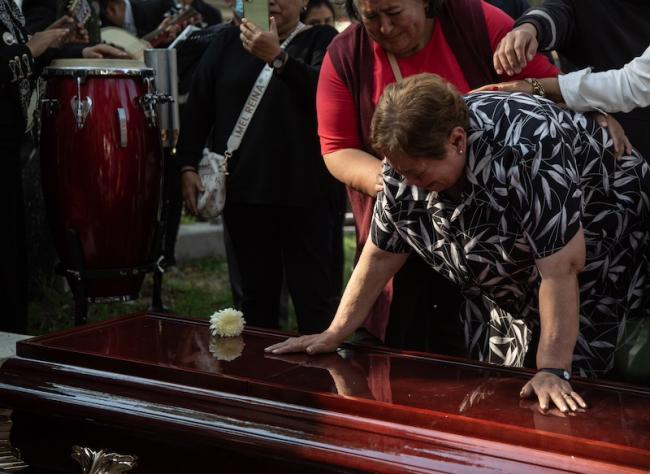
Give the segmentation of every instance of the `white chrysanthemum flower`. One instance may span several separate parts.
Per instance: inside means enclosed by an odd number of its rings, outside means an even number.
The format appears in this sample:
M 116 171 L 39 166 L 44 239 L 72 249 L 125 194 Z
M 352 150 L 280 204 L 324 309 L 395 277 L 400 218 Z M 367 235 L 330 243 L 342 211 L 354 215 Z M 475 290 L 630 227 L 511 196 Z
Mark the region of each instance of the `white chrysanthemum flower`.
M 220 337 L 214 337 L 209 344 L 209 351 L 218 361 L 231 361 L 237 358 L 242 354 L 245 344 L 242 337 L 228 337 L 224 338 Z
M 245 323 L 242 312 L 231 308 L 227 308 L 216 312 L 210 317 L 210 330 L 213 336 L 231 337 L 238 336 L 242 333 Z

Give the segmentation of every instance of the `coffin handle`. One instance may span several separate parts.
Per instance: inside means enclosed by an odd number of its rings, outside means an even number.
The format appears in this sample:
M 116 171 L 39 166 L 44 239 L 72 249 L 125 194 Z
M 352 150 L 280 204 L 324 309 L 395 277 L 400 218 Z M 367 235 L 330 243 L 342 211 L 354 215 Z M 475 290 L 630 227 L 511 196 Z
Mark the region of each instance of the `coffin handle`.
M 85 447 L 77 446 L 73 446 L 71 457 L 81 465 L 83 474 L 116 474 L 129 471 L 137 466 L 137 457 L 133 455 L 123 455 L 102 450 L 96 451 Z

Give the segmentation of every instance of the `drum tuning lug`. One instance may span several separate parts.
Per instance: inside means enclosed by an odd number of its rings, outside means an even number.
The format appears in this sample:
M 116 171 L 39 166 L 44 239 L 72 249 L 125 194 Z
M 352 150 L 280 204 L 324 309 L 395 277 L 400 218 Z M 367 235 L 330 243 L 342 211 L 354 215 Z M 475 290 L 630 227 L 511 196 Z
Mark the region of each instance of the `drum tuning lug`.
M 42 99 L 41 101 L 41 105 L 46 115 L 51 117 L 58 110 L 59 106 L 59 101 L 56 99 Z
M 71 105 L 74 116 L 75 114 L 77 128 L 80 129 L 84 127 L 86 119 L 89 113 L 92 106 L 92 99 L 87 96 L 85 98 L 81 98 L 81 85 L 83 82 L 83 78 L 79 76 L 76 77 L 77 95 L 72 97 L 71 101 Z
M 88 115 L 92 107 L 92 99 L 89 97 L 79 99 L 78 96 L 74 96 L 71 100 L 71 106 L 74 116 L 75 114 L 77 128 L 79 129 L 83 128 Z

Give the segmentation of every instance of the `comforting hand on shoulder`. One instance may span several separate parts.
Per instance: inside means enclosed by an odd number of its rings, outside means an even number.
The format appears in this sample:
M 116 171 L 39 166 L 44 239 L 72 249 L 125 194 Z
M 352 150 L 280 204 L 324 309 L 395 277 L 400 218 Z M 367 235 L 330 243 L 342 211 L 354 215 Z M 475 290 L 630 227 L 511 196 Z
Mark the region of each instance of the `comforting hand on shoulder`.
M 497 47 L 493 57 L 493 62 L 496 72 L 500 75 L 505 73 L 510 76 L 520 73 L 534 57 L 538 48 L 537 33 L 534 26 L 528 23 L 524 23 L 507 34 L 500 42 Z

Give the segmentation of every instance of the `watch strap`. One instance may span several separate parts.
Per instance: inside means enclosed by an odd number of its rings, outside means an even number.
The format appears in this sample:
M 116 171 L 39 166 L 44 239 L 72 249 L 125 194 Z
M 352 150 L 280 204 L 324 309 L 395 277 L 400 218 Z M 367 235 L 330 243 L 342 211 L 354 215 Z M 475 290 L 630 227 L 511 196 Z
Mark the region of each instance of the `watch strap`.
M 567 381 L 571 381 L 571 374 L 568 370 L 561 368 L 541 368 L 537 370 L 539 371 L 537 372 L 543 372 L 550 373 Z
M 288 54 L 283 48 L 280 53 L 271 61 L 271 66 L 276 70 L 282 69 L 286 64 L 288 60 Z

